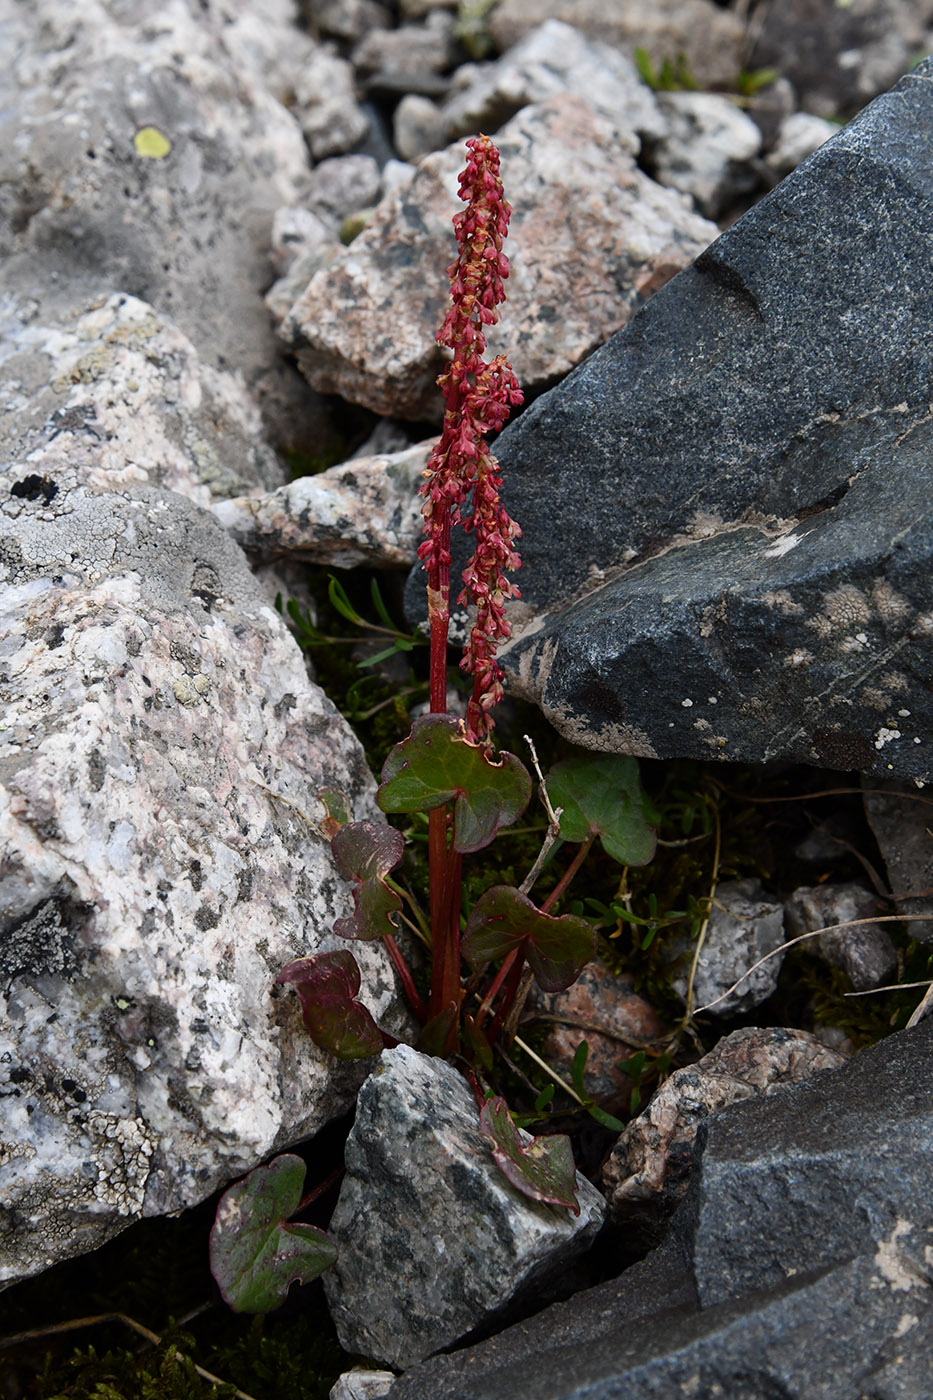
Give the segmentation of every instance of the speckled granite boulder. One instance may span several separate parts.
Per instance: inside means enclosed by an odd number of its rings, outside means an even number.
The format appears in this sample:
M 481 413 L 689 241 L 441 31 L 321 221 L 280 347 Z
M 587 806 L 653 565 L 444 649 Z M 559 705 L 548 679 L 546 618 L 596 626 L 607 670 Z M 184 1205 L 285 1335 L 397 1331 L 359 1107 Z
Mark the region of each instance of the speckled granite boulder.
M 453 1343 L 481 1324 L 490 1324 L 514 1299 L 543 1297 L 593 1241 L 602 1223 L 606 1206 L 598 1190 L 577 1173 L 580 1213 L 530 1200 L 510 1184 L 496 1166 L 489 1143 L 478 1131 L 478 1108 L 467 1083 L 453 1066 L 403 1045 L 384 1052 L 359 1095 L 356 1119 L 345 1150 L 346 1173 L 329 1229 L 338 1244 L 338 1259 L 324 1277 L 325 1291 L 342 1345 L 348 1350 L 394 1367 L 403 1368 Z
M 927 60 L 812 156 L 648 302 L 633 321 L 505 430 L 497 444 L 508 511 L 522 525 L 522 602 L 513 609 L 514 640 L 504 660 L 514 689 L 537 701 L 562 734 L 583 746 L 653 757 L 692 756 L 756 762 L 778 758 L 931 781 L 933 699 L 927 680 L 933 669 L 933 425 L 930 420 L 933 223 L 933 175 L 922 150 L 933 119 L 933 62 Z M 411 613 L 424 606 L 413 580 Z
M 570 94 L 560 93 L 522 110 L 499 132 L 503 178 L 513 211 L 507 248 L 511 264 L 506 313 L 489 334 L 490 353 L 506 352 L 526 390 L 555 381 L 634 314 L 639 305 L 715 236 L 715 227 L 690 210 L 684 197 L 653 182 L 635 166 L 635 133 Z M 443 363 L 435 338 L 450 291 L 445 269 L 456 249 L 451 219 L 459 207 L 456 184 L 466 158 L 461 142 L 426 158 L 406 182 L 383 198 L 364 231 L 330 264 L 316 273 L 279 328 L 311 384 L 322 393 L 338 393 L 381 414 L 417 419 L 439 417 L 441 404 L 435 381 Z
M 273 990 L 276 973 L 286 961 L 336 944 L 328 930 L 350 902 L 321 831 L 320 787 L 346 790 L 358 815 L 373 815 L 373 784 L 354 735 L 307 675 L 302 656 L 236 547 L 211 515 L 174 492 L 117 478 L 94 483 L 86 463 L 71 463 L 52 443 L 49 456 L 0 475 L 0 1142 L 0 1281 L 10 1282 L 103 1242 L 135 1219 L 192 1205 L 278 1148 L 308 1135 L 349 1104 L 363 1070 L 335 1064 L 310 1044 L 293 999 Z M 380 947 L 359 946 L 366 1003 L 398 1029 L 394 980 Z

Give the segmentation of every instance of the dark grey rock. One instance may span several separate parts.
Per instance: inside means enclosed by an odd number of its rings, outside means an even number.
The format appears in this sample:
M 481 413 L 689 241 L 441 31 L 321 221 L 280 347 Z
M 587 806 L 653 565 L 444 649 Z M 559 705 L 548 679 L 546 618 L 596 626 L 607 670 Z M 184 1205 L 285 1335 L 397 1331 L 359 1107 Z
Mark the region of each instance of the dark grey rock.
M 933 1024 L 927 1023 L 857 1055 L 848 1065 L 773 1096 L 734 1104 L 701 1125 L 692 1185 L 660 1250 L 626 1273 L 480 1345 L 426 1362 L 398 1380 L 390 1400 L 662 1400 L 715 1400 L 915 1400 L 928 1393 L 933 1354 L 933 1298 L 929 1266 L 933 1228 L 929 1183 L 933 1160 L 933 1110 L 928 1089 L 933 1066 Z
M 929 834 L 933 824 L 933 795 L 925 791 L 911 791 L 902 785 L 889 783 L 867 787 L 864 794 L 865 811 L 886 866 L 889 883 L 898 911 L 906 915 L 929 915 L 933 910 L 933 837 Z M 925 944 L 933 943 L 933 922 L 914 917 L 907 925 L 910 936 Z
M 522 603 L 506 662 L 514 688 L 537 701 L 560 731 L 583 746 L 660 757 L 684 755 L 755 761 L 783 757 L 825 766 L 931 778 L 933 627 L 930 385 L 932 374 L 933 167 L 920 153 L 933 119 L 933 61 L 927 60 L 823 147 L 648 302 L 635 319 L 506 430 L 497 444 L 509 512 L 522 525 Z M 420 578 L 411 593 L 414 611 L 424 588 Z

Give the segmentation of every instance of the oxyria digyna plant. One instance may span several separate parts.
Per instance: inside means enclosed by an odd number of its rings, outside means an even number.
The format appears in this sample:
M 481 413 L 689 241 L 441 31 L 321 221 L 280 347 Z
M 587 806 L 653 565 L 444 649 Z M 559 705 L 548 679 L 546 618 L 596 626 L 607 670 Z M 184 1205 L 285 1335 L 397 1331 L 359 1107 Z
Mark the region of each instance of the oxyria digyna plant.
M 481 1130 L 500 1169 L 519 1190 L 535 1199 L 578 1210 L 570 1139 L 556 1134 L 523 1141 L 503 1099 L 494 1093 L 497 1051 L 509 1053 L 532 976 L 545 993 L 570 987 L 596 951 L 596 930 L 576 914 L 551 914 L 598 836 L 605 853 L 625 866 L 649 861 L 655 844 L 634 759 L 582 753 L 556 764 L 541 787 L 549 822 L 542 852 L 520 886 L 498 885 L 486 890 L 465 917 L 461 912 L 462 860 L 483 849 L 524 813 L 532 792 L 531 776 L 516 755 L 493 750 L 491 712 L 504 690 L 496 649 L 510 635 L 505 603 L 519 593 L 507 576 L 520 564 L 514 543 L 521 533 L 501 503 L 499 467 L 486 442 L 523 400 L 515 375 L 502 355 L 486 363 L 486 329 L 497 321 L 509 267 L 503 248 L 510 216 L 499 174 L 500 152 L 482 135 L 467 141 L 468 160 L 459 182 L 465 208 L 453 218 L 459 255 L 450 266 L 451 303 L 437 338 L 450 357 L 438 380 L 445 402 L 443 431 L 428 463 L 423 491 L 424 539 L 418 551 L 427 577 L 430 630 L 430 709 L 385 759 L 376 801 L 386 814 L 428 814 L 429 910 L 391 874 L 405 855 L 403 832 L 385 822 L 353 821 L 342 793 L 320 792 L 334 862 L 353 890 L 353 913 L 335 922 L 334 933 L 348 940 L 383 940 L 420 1028 L 418 1045 L 430 1054 L 454 1057 L 475 1091 Z M 304 1162 L 287 1153 L 230 1188 L 220 1203 L 211 1243 L 212 1268 L 227 1302 L 240 1311 L 262 1311 L 279 1305 L 294 1279 L 309 1280 L 333 1262 L 336 1247 L 324 1232 L 289 1219 L 319 1193 L 303 1194 Z M 342 1058 L 367 1058 L 396 1043 L 358 998 L 362 981 L 355 958 L 347 949 L 300 958 L 282 969 L 277 980 L 295 988 L 304 1024 L 316 1045 Z M 451 589 L 451 533 L 462 527 L 475 544 L 456 599 L 474 611 L 461 665 L 474 679 L 465 719 L 447 714 L 447 659 Z M 430 984 L 426 1002 L 395 938 L 402 923 L 426 945 L 430 956 Z M 539 908 L 529 896 L 547 856 L 558 856 L 567 842 L 578 847 Z M 582 1063 L 578 1099 L 599 1122 L 617 1123 L 582 1096 Z

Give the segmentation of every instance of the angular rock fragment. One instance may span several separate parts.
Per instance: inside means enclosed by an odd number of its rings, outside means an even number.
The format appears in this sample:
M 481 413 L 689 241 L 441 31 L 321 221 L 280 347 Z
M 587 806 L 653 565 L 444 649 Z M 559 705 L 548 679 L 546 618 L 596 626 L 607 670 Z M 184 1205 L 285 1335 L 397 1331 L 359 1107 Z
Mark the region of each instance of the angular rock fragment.
M 878 986 L 894 973 L 897 965 L 897 952 L 886 929 L 881 925 L 856 922 L 854 926 L 833 927 L 867 919 L 883 907 L 877 896 L 856 881 L 842 884 L 831 883 L 796 889 L 785 905 L 786 926 L 789 937 L 797 937 L 822 928 L 827 930 L 811 942 L 810 949 L 832 966 L 844 970 L 856 992 Z
M 477 1105 L 465 1081 L 452 1066 L 403 1046 L 384 1053 L 359 1095 L 356 1120 L 346 1146 L 346 1173 L 330 1230 L 338 1244 L 338 1261 L 325 1276 L 325 1290 L 341 1342 L 347 1350 L 402 1368 L 452 1343 L 482 1323 L 488 1323 L 512 1301 L 544 1293 L 593 1240 L 602 1222 L 605 1202 L 593 1186 L 577 1174 L 581 1214 L 528 1199 L 508 1183 L 495 1164 L 489 1143 L 479 1134 Z
M 733 86 L 741 68 L 745 28 L 737 15 L 706 0 L 657 0 L 649 7 L 640 0 L 616 0 L 609 6 L 602 0 L 539 0 L 532 8 L 523 0 L 500 0 L 490 18 L 490 29 L 501 50 L 509 49 L 542 20 L 557 19 L 576 27 L 590 38 L 601 40 L 621 50 L 630 60 L 638 47 L 645 49 L 656 68 L 683 55 L 689 73 L 700 88 Z
M 929 781 L 933 718 L 933 511 L 929 487 L 933 442 L 929 413 L 933 297 L 927 264 L 933 253 L 933 175 L 919 148 L 933 118 L 933 63 L 926 61 L 821 148 L 647 304 L 637 318 L 510 425 L 497 442 L 509 513 L 522 524 L 522 601 L 512 612 L 514 639 L 504 661 L 515 689 L 538 702 L 560 732 L 583 746 L 657 757 L 683 755 L 752 761 L 781 758 Z
M 758 879 L 721 883 L 716 890 L 708 924 L 693 977 L 692 1009 L 706 1008 L 715 1017 L 731 1017 L 747 1012 L 769 998 L 776 988 L 783 955 L 775 951 L 784 943 L 783 906 L 767 898 Z M 684 939 L 671 939 L 665 950 L 672 958 L 680 958 L 680 966 L 671 981 L 671 988 L 686 1001 L 694 952 L 694 942 Z M 762 966 L 755 966 L 766 957 Z
M 915 791 L 904 784 L 865 784 L 864 803 L 867 817 L 883 857 L 897 910 L 905 915 L 929 915 L 933 911 L 933 794 L 925 790 Z M 933 944 L 933 920 L 913 919 L 906 924 L 909 935 L 923 944 Z M 905 714 L 897 723 L 914 718 Z
M 307 1136 L 349 1104 L 361 1069 L 335 1065 L 310 1043 L 295 1006 L 274 992 L 275 975 L 287 961 L 334 945 L 329 929 L 351 902 L 331 858 L 318 790 L 340 788 L 359 817 L 373 814 L 373 786 L 357 739 L 306 673 L 303 658 L 234 544 L 209 514 L 163 486 L 158 489 L 76 462 L 52 443 L 49 456 L 0 475 L 0 964 L 0 1280 L 10 1282 L 103 1242 L 140 1217 L 173 1212 L 202 1200 L 283 1145 Z M 393 975 L 380 947 L 362 945 L 363 998 L 376 1017 L 398 1020 Z
M 794 1400 L 834 1400 L 867 1395 L 905 1400 L 927 1393 L 933 1360 L 933 1298 L 928 1279 L 933 1218 L 928 1184 L 933 1166 L 933 1115 L 928 1088 L 933 1070 L 933 1021 L 862 1051 L 833 1074 L 818 1074 L 777 1094 L 730 1105 L 701 1124 L 692 1184 L 662 1247 L 617 1279 L 590 1289 L 480 1344 L 419 1364 L 394 1384 L 390 1400 L 577 1400 L 608 1396 L 669 1400 L 673 1396 L 779 1396 Z
M 314 476 L 300 478 L 268 494 L 222 501 L 215 504 L 213 513 L 243 548 L 266 558 L 286 557 L 339 567 L 398 568 L 414 563 L 423 525 L 419 490 L 433 443 L 427 441 L 399 451 L 356 458 Z
M 681 197 L 656 185 L 636 168 L 630 150 L 631 137 L 580 100 L 565 94 L 525 109 L 499 133 L 503 175 L 513 210 L 509 239 L 508 324 L 490 329 L 490 351 L 506 351 L 526 390 L 555 380 L 601 342 L 713 237 L 715 228 L 687 209 Z M 383 198 L 366 228 L 334 263 L 314 276 L 279 330 L 312 384 L 322 392 L 337 392 L 380 413 L 416 419 L 438 417 L 440 401 L 434 382 L 443 362 L 435 340 L 450 290 L 445 270 L 456 250 L 451 220 L 458 207 L 457 178 L 465 156 L 460 144 L 424 159 L 409 182 Z
M 759 180 L 752 163 L 760 150 L 761 134 L 756 124 L 729 99 L 714 93 L 692 92 L 659 93 L 658 102 L 668 130 L 651 148 L 652 173 L 659 182 L 691 196 L 700 212 L 709 218 L 716 218 L 742 195 L 754 189 Z
M 714 1049 L 693 1065 L 675 1071 L 654 1094 L 646 1110 L 626 1127 L 603 1169 L 603 1183 L 613 1216 L 619 1221 L 636 1220 L 643 1230 L 659 1231 L 673 1213 L 685 1193 L 693 1163 L 693 1146 L 700 1123 L 730 1103 L 785 1088 L 825 1069 L 835 1069 L 845 1063 L 845 1057 L 806 1032 L 780 1028 L 742 1028 L 721 1039 Z

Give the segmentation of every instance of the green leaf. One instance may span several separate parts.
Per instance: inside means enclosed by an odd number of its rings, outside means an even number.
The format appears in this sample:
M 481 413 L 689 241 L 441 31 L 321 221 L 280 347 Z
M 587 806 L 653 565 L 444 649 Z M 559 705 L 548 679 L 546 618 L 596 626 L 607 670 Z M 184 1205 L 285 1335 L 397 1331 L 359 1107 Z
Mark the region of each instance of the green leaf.
M 300 1156 L 282 1154 L 267 1165 L 255 1169 L 225 1192 L 219 1203 L 210 1238 L 210 1267 L 226 1302 L 237 1313 L 265 1313 L 282 1305 L 292 1282 L 308 1283 L 325 1271 L 336 1259 L 337 1248 L 330 1236 L 312 1225 L 288 1222 L 300 1204 L 306 1168 Z
M 329 575 L 328 594 L 330 603 L 344 619 L 357 626 L 364 628 L 368 626 L 366 622 L 354 608 L 343 586 L 333 575 Z
M 382 597 L 380 588 L 374 575 L 370 581 L 370 592 L 372 601 L 377 614 L 385 627 L 393 631 L 398 630 L 387 609 Z
M 584 1039 L 579 1044 L 574 1054 L 571 1069 L 571 1076 L 573 1085 L 580 1098 L 584 1100 L 588 1098 L 585 1088 L 585 1069 L 589 1054 L 589 1043 Z
M 333 933 L 342 938 L 371 941 L 394 933 L 396 926 L 394 917 L 402 908 L 402 898 L 385 883 L 385 876 L 399 863 L 404 853 L 404 836 L 390 825 L 365 821 L 350 823 L 341 827 L 332 838 L 331 847 L 336 865 L 343 877 L 356 881 L 353 890 L 354 912 L 351 916 L 335 920 Z
M 648 819 L 646 795 L 641 787 L 636 759 L 624 756 L 586 753 L 557 764 L 548 774 L 547 786 L 552 805 L 563 808 L 560 820 L 561 839 L 581 844 L 593 833 L 597 833 L 607 854 L 622 865 L 644 865 L 652 859 L 656 845 L 656 834 Z
M 583 968 L 596 954 L 597 932 L 587 921 L 572 915 L 556 917 L 541 913 L 527 896 L 512 886 L 495 886 L 481 896 L 468 917 L 462 953 L 475 968 L 505 956 L 515 948 L 521 947 L 539 986 L 548 993 L 564 990 L 576 980 Z
M 555 1095 L 556 1087 L 552 1082 L 539 1094 L 534 1103 L 534 1108 L 536 1113 L 541 1114 L 551 1103 Z
M 458 1018 L 458 1005 L 451 1001 L 422 1027 L 419 1037 L 418 1046 L 424 1053 L 437 1058 L 447 1057 L 450 1038 Z
M 327 814 L 321 825 L 321 829 L 328 839 L 332 840 L 334 836 L 341 827 L 352 821 L 352 814 L 347 796 L 338 789 L 320 789 L 317 795 Z
M 314 1043 L 344 1059 L 366 1058 L 378 1054 L 384 1046 L 383 1037 L 371 1014 L 355 997 L 361 987 L 359 969 L 351 953 L 339 950 L 292 961 L 277 975 L 276 982 L 294 985 L 302 1010 L 302 1020 Z
M 498 1097 L 489 1100 L 481 1111 L 479 1125 L 481 1134 L 491 1142 L 495 1161 L 507 1180 L 530 1199 L 567 1207 L 577 1215 L 580 1209 L 576 1192 L 576 1175 L 570 1139 L 563 1135 L 550 1135 L 533 1138 L 526 1145 L 510 1116 L 504 1098 Z
M 597 1104 L 588 1104 L 588 1111 L 591 1117 L 599 1124 L 608 1130 L 620 1133 L 624 1131 L 624 1123 L 616 1117 L 604 1110 Z
M 383 768 L 376 801 L 384 812 L 425 812 L 455 800 L 453 849 L 460 853 L 475 852 L 490 844 L 500 827 L 513 824 L 524 811 L 531 794 L 531 778 L 518 757 L 502 752 L 496 762 L 489 758 L 484 747 L 466 741 L 462 723 L 452 716 L 429 714 L 415 721 L 410 735 L 390 752 Z

